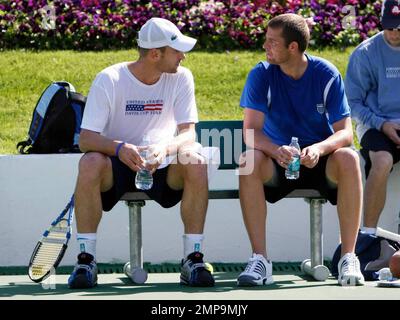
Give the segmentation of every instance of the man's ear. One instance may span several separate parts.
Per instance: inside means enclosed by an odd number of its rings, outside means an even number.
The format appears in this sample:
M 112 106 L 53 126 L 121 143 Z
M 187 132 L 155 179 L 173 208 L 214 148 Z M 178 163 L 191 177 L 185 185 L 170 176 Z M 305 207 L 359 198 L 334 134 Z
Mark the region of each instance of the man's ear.
M 161 50 L 160 50 L 156 48 L 152 48 L 154 49 L 150 49 L 149 54 L 150 58 L 153 60 L 159 60 L 162 54 Z
M 297 42 L 296 41 L 292 41 L 289 45 L 288 48 L 290 51 L 295 52 L 299 50 L 299 47 Z

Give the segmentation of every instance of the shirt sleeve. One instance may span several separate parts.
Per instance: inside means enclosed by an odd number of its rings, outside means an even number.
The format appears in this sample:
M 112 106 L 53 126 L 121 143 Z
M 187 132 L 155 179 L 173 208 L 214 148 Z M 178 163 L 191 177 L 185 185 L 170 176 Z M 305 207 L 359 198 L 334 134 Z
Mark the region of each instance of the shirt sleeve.
M 374 81 L 373 76 L 370 71 L 371 69 L 370 63 L 365 55 L 363 58 L 362 51 L 355 50 L 350 57 L 346 75 L 345 84 L 346 92 L 351 110 L 352 117 L 357 121 L 369 127 L 380 130 L 385 119 L 376 115 L 365 103 L 368 94 L 374 94 L 372 92 L 374 85 Z
M 99 74 L 94 81 L 90 89 L 85 107 L 82 121 L 81 128 L 101 133 L 103 131 L 107 124 L 111 110 L 111 101 L 104 82 L 105 75 Z
M 175 100 L 174 107 L 174 114 L 177 125 L 184 123 L 198 123 L 198 115 L 196 103 L 195 98 L 195 89 L 193 76 L 191 72 L 187 69 L 185 69 L 181 76 L 178 84 L 177 93 Z
M 326 89 L 328 90 L 327 95 L 326 102 L 326 106 L 329 117 L 329 122 L 331 125 L 338 121 L 342 120 L 342 119 L 350 116 L 350 108 L 345 94 L 344 85 L 341 75 L 337 74 L 334 78 L 331 79 L 332 83 L 331 84 L 327 84 L 331 86 Z
M 260 64 L 253 69 L 252 69 L 248 75 L 241 97 L 240 102 L 240 107 L 248 108 L 260 111 L 265 113 L 267 110 L 268 101 L 267 100 L 267 96 L 268 82 L 262 74 L 264 67 Z

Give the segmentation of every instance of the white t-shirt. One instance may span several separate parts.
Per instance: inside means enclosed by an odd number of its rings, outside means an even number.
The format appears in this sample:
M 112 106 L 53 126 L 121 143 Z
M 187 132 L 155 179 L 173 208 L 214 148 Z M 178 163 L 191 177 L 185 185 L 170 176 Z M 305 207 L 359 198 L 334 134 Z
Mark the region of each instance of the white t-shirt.
M 198 123 L 198 117 L 194 93 L 194 84 L 193 77 L 190 71 L 183 67 L 179 67 L 177 73 L 163 73 L 158 81 L 152 85 L 147 85 L 139 81 L 128 69 L 128 63 L 124 62 L 106 68 L 97 75 L 91 87 L 85 108 L 81 128 L 97 132 L 106 137 L 115 140 L 119 140 L 138 145 L 142 144 L 144 134 L 148 135 L 151 143 L 167 142 L 173 138 L 176 132 L 178 124 L 187 123 Z

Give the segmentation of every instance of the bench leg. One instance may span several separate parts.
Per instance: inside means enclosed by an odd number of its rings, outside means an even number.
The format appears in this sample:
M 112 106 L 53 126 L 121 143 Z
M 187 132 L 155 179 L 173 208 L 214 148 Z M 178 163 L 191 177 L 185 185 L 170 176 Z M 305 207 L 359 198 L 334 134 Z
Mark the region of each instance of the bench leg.
M 124 265 L 124 273 L 131 278 L 134 283 L 138 284 L 142 284 L 146 282 L 147 278 L 147 272 L 143 268 L 143 263 L 142 259 L 143 255 L 142 248 L 142 233 L 141 212 L 141 208 L 145 205 L 145 201 L 126 201 L 129 208 L 129 230 L 130 252 L 130 261 Z
M 302 262 L 301 268 L 304 273 L 311 275 L 315 279 L 319 281 L 323 281 L 327 279 L 330 273 L 328 268 L 323 265 L 323 246 L 322 223 L 322 204 L 327 201 L 323 199 L 310 199 L 310 232 L 311 254 L 311 260 L 306 260 Z

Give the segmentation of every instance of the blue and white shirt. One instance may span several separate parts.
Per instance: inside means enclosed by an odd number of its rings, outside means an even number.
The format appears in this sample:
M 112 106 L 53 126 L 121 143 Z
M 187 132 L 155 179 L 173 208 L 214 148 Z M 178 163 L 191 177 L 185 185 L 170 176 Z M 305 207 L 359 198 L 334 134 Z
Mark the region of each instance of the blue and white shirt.
M 292 136 L 298 137 L 300 146 L 304 147 L 324 140 L 334 133 L 332 125 L 336 122 L 350 116 L 350 109 L 345 95 L 342 77 L 336 67 L 329 62 L 321 58 L 306 55 L 308 62 L 307 69 L 300 79 L 294 80 L 282 72 L 279 66 L 262 62 L 256 65 L 250 72 L 243 90 L 240 103 L 241 107 L 262 111 L 265 115 L 265 120 L 263 130 L 273 143 L 280 145 L 289 145 Z

